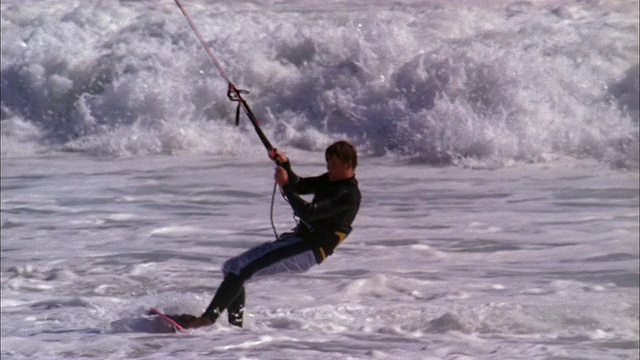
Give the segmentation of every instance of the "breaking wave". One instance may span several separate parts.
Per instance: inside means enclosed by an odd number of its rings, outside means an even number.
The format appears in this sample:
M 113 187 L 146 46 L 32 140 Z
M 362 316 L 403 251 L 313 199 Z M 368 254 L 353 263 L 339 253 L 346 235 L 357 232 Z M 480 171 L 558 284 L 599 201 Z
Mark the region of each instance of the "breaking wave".
M 236 7 L 189 0 L 185 5 L 235 85 L 252 91 L 247 98 L 268 136 L 280 147 L 319 151 L 334 139 L 347 136 L 369 156 L 393 154 L 424 164 L 499 164 L 546 161 L 561 157 L 592 158 L 621 167 L 638 167 L 639 72 L 637 3 L 632 1 L 598 2 L 513 2 L 497 6 L 453 5 L 443 2 L 344 5 L 332 11 L 271 3 L 240 2 Z M 189 153 L 234 154 L 249 151 L 263 151 L 247 119 L 234 128 L 235 106 L 226 99 L 226 86 L 173 2 L 118 2 L 49 0 L 27 5 L 14 1 L 2 1 L 2 158 L 62 151 L 79 151 L 101 156 L 136 156 Z

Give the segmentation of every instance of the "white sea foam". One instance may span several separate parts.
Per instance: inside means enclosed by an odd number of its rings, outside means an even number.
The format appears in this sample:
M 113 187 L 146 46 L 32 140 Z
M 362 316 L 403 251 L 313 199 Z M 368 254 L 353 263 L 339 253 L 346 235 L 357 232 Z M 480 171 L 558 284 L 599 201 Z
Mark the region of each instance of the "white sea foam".
M 326 262 L 306 274 L 255 281 L 248 286 L 247 329 L 232 329 L 224 320 L 210 328 L 170 337 L 156 335 L 169 329 L 143 313 L 152 305 L 168 312 L 201 313 L 221 278 L 219 267 L 228 257 L 274 237 L 268 224 L 271 167 L 265 158 L 261 163 L 223 156 L 178 156 L 104 160 L 72 153 L 54 156 L 2 160 L 2 244 L 2 356 L 9 358 L 161 358 L 171 356 L 194 359 L 212 357 L 278 359 L 348 358 L 411 359 L 464 357 L 471 358 L 557 357 L 578 351 L 586 359 L 629 357 L 637 351 L 638 175 L 614 170 L 593 161 L 514 166 L 496 170 L 399 166 L 389 159 L 363 157 L 358 173 L 365 198 L 353 233 Z M 300 174 L 322 171 L 321 154 L 295 151 L 290 154 Z M 287 204 L 277 201 L 274 221 L 280 230 L 293 226 Z M 110 220 L 99 222 L 75 221 L 84 218 Z
M 317 2 L 248 2 L 229 5 L 189 0 L 185 5 L 232 80 L 241 88 L 250 88 L 249 101 L 268 134 L 280 145 L 320 151 L 335 136 L 347 136 L 369 154 L 395 153 L 422 162 L 496 167 L 518 161 L 547 161 L 566 156 L 594 158 L 619 166 L 638 166 L 638 26 L 637 1 L 623 1 L 595 3 L 541 1 L 537 2 L 451 3 L 441 1 L 359 2 L 330 6 Z M 98 1 L 68 2 L 49 0 L 32 6 L 5 0 L 2 5 L 2 157 L 9 157 L 64 149 L 113 156 L 192 153 L 236 153 L 238 147 L 249 148 L 256 141 L 246 118 L 241 129 L 232 128 L 234 107 L 226 98 L 226 86 L 174 3 L 136 2 L 106 3 Z
M 348 137 L 362 154 L 357 173 L 364 199 L 352 234 L 327 261 L 305 274 L 266 279 L 248 284 L 246 329 L 234 329 L 223 320 L 211 327 L 175 335 L 145 312 L 151 305 L 171 313 L 201 313 L 221 280 L 220 267 L 227 258 L 274 237 L 269 220 L 273 167 L 246 118 L 235 128 L 234 107 L 226 98 L 224 84 L 173 2 L 141 1 L 110 2 L 45 0 L 32 3 L 2 0 L 2 168 L 1 357 L 9 359 L 163 359 L 486 359 L 557 358 L 606 359 L 633 358 L 638 353 L 638 14 L 636 1 L 413 1 L 236 1 L 232 3 L 182 0 L 235 84 L 251 90 L 248 100 L 273 144 L 287 153 L 299 175 L 315 175 L 325 170 L 323 148 L 337 138 Z M 274 223 L 280 233 L 293 227 L 290 207 L 276 195 Z

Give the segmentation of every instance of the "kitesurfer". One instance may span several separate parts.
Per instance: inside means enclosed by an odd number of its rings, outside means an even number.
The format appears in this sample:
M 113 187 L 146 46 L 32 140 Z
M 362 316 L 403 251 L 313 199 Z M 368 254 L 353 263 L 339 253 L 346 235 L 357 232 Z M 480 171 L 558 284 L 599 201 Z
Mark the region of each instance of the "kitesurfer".
M 325 152 L 327 167 L 326 173 L 313 177 L 300 177 L 292 170 L 290 161 L 285 154 L 274 149 L 269 155 L 278 165 L 275 172 L 275 180 L 288 200 L 299 222 L 292 232 L 280 235 L 276 241 L 264 243 L 226 261 L 222 267 L 224 278 L 210 304 L 201 316 L 187 314 L 169 316 L 185 328 L 195 328 L 214 324 L 224 311 L 228 310 L 228 319 L 231 324 L 242 327 L 245 301 L 245 283 L 249 280 L 282 273 L 298 273 L 305 272 L 313 266 L 322 263 L 349 234 L 360 205 L 361 196 L 355 174 L 357 163 L 357 153 L 355 147 L 347 141 L 338 141 L 327 148 Z M 308 202 L 299 195 L 314 194 L 312 201 Z

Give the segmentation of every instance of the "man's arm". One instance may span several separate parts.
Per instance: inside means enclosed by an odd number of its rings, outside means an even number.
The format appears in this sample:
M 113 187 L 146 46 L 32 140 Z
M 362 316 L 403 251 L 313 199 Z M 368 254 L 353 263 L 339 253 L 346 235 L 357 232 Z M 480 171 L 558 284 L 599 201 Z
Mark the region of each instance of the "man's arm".
M 288 184 L 293 187 L 295 193 L 303 195 L 310 194 L 314 194 L 318 188 L 319 185 L 322 181 L 323 175 L 311 177 L 300 177 L 292 170 L 289 162 L 285 163 L 287 164 L 283 164 L 283 168 L 287 171 L 288 179 Z
M 299 176 L 292 170 L 290 161 L 286 155 L 278 150 L 274 150 L 269 156 L 274 160 L 276 160 L 279 166 L 276 170 L 276 181 L 281 187 L 285 182 L 293 186 L 295 192 L 299 194 L 311 194 L 315 192 L 320 177 L 313 177 L 303 178 Z M 278 176 L 279 168 L 286 170 L 286 179 L 282 183 L 278 182 Z M 284 174 L 279 176 L 283 178 Z
M 310 222 L 336 215 L 350 208 L 353 204 L 351 193 L 347 188 L 343 188 L 337 191 L 334 195 L 315 204 L 307 202 L 302 198 L 296 192 L 293 186 L 289 184 L 286 184 L 282 187 L 293 210 L 295 215 L 304 220 Z

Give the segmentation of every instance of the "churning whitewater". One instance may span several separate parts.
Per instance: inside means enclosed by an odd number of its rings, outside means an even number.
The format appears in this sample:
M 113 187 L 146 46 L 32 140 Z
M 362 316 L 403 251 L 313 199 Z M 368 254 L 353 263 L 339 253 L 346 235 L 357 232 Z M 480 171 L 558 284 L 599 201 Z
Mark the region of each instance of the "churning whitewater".
M 500 165 L 514 161 L 536 162 L 566 156 L 597 159 L 620 166 L 635 166 L 638 161 L 638 16 L 635 2 L 498 2 L 479 5 L 453 6 L 443 2 L 403 2 L 331 6 L 318 2 L 249 2 L 230 5 L 206 1 L 186 1 L 195 22 L 236 86 L 252 91 L 248 99 L 272 138 L 280 145 L 310 150 L 322 149 L 334 136 L 349 136 L 371 155 L 400 154 L 428 164 L 448 164 L 480 159 Z M 34 3 L 2 2 L 2 153 L 4 157 L 62 150 L 117 156 L 160 154 L 223 154 L 237 151 L 239 141 L 248 148 L 253 139 L 231 127 L 234 109 L 226 99 L 226 86 L 173 1 L 104 3 L 99 1 L 48 1 Z
M 274 237 L 270 219 L 273 166 L 246 116 L 235 126 L 236 104 L 227 99 L 227 86 L 174 1 L 1 1 L 1 359 L 590 359 L 638 359 L 639 346 L 639 84 L 638 1 L 446 1 L 442 0 L 354 1 L 181 1 L 236 87 L 251 91 L 244 96 L 273 145 L 287 153 L 299 175 L 310 176 L 326 172 L 323 150 L 337 139 L 349 139 L 361 154 L 357 174 L 363 198 L 351 235 L 327 261 L 304 274 L 272 278 L 247 284 L 246 328 L 238 329 L 224 323 L 176 334 L 145 312 L 152 306 L 169 313 L 202 313 L 222 278 L 220 269 L 225 260 Z M 279 233 L 295 226 L 288 203 L 276 196 L 273 221 Z

